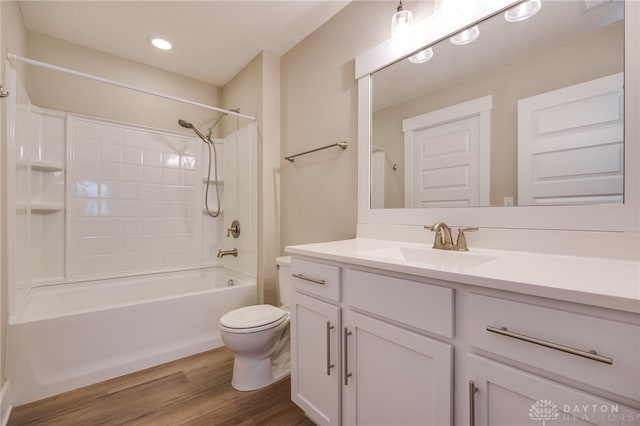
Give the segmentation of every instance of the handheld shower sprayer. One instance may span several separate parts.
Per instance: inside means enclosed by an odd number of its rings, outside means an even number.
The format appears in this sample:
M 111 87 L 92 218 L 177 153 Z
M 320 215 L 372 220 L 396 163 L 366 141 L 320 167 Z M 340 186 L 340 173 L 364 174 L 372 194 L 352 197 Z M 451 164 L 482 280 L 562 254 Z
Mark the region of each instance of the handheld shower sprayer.
M 209 154 L 208 159 L 208 168 L 205 193 L 205 209 L 208 215 L 214 218 L 220 216 L 220 203 L 218 183 L 217 172 L 217 154 L 215 145 L 211 139 L 212 130 L 215 125 L 210 128 L 207 136 L 205 136 L 190 122 L 179 118 L 178 124 L 184 128 L 193 130 L 196 134 L 207 146 Z M 211 149 L 213 146 L 214 168 L 214 182 L 216 190 L 217 209 L 216 213 L 212 213 L 209 207 L 208 197 L 209 195 L 209 188 L 211 180 L 212 158 Z
M 190 122 L 179 118 L 178 123 L 181 127 L 193 130 L 205 143 L 211 143 L 210 138 L 211 137 L 206 137 Z

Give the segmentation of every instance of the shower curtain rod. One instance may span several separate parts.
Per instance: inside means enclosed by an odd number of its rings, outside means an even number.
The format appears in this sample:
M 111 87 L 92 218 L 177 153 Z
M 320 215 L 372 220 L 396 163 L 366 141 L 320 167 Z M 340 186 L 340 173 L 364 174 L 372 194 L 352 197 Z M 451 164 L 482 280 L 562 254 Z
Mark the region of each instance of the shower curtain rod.
M 13 53 L 7 52 L 7 59 L 12 62 L 16 61 L 69 74 L 93 80 L 131 90 L 159 97 L 212 110 L 234 116 L 251 120 L 256 121 L 256 117 L 251 116 L 201 103 L 178 97 L 116 81 L 70 69 L 47 63 L 19 56 Z

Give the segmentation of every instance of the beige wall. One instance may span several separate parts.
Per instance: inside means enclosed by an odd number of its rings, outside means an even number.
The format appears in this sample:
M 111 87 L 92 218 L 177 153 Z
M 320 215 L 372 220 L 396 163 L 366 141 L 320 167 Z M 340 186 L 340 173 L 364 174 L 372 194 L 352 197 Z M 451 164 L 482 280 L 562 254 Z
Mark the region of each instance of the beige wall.
M 201 128 L 212 122 L 219 113 L 194 106 L 188 105 L 58 72 L 29 65 L 27 69 L 27 85 L 32 104 L 48 108 L 137 124 L 174 131 L 186 131 L 177 125 L 177 119 L 182 118 Z M 36 33 L 28 32 L 28 56 L 33 59 L 49 63 L 179 97 L 214 106 L 218 106 L 220 89 L 215 86 L 88 48 Z
M 258 216 L 260 233 L 259 246 L 259 276 L 264 284 L 264 301 L 268 303 L 277 304 L 278 300 L 277 285 L 277 272 L 275 262 L 275 258 L 280 255 L 280 158 L 281 122 L 280 105 L 280 58 L 268 53 L 263 53 L 263 71 L 262 116 L 260 121 L 262 125 L 261 138 L 261 164 L 259 187 L 259 193 L 261 197 Z
M 241 113 L 258 117 L 258 230 L 258 284 L 260 301 L 277 305 L 277 275 L 275 267 L 275 259 L 279 254 L 279 201 L 280 111 L 280 70 L 280 62 L 278 57 L 267 52 L 262 52 L 223 88 L 222 95 L 224 108 L 229 109 L 240 108 Z M 223 121 L 223 131 L 227 134 L 246 124 L 246 120 L 228 116 Z
M 0 6 L 0 42 L 2 55 L 8 51 L 20 55 L 24 55 L 26 51 L 27 35 L 23 24 L 20 10 L 16 1 L 1 1 Z M 7 298 L 6 257 L 6 223 L 4 214 L 0 213 L 2 218 L 0 254 L 1 261 L 0 266 L 0 389 L 4 383 L 6 375 L 5 357 L 6 353 L 6 331 L 8 316 Z M 2 145 L 2 150 L 0 154 L 0 178 L 2 192 L 1 211 L 4 212 L 4 206 L 6 202 L 6 183 L 4 167 L 4 163 L 6 144 L 6 138 L 4 126 L 6 119 L 5 101 L 0 101 L 0 130 Z M 20 78 L 25 79 L 25 66 L 18 63 L 15 67 Z M 2 61 L 2 84 L 7 84 L 4 80 L 6 75 L 6 62 L 3 56 Z
M 510 196 L 517 200 L 517 100 L 623 71 L 624 53 L 621 42 L 624 38 L 624 28 L 621 24 L 554 49 L 552 45 L 543 55 L 531 57 L 486 75 L 456 83 L 455 88 L 447 87 L 433 93 L 375 113 L 372 127 L 373 145 L 384 146 L 386 155 L 393 161 L 386 162 L 385 179 L 385 207 L 403 207 L 404 176 L 402 120 L 408 118 L 491 94 L 493 98 L 491 149 L 491 205 L 501 206 L 505 196 Z M 392 162 L 398 162 L 399 168 L 394 172 L 389 167 Z M 598 52 L 598 60 L 594 61 L 592 52 Z
M 373 2 L 355 1 L 283 56 L 281 63 L 282 123 L 282 139 L 281 148 L 283 157 L 344 140 L 350 144 L 346 151 L 334 148 L 298 158 L 293 164 L 281 159 L 282 190 L 281 243 L 285 245 L 353 238 L 356 232 L 357 207 L 357 83 L 355 77 L 355 57 L 389 37 L 390 33 L 390 18 L 398 2 Z M 407 7 L 413 11 L 417 20 L 425 17 L 432 4 L 425 2 L 407 2 Z

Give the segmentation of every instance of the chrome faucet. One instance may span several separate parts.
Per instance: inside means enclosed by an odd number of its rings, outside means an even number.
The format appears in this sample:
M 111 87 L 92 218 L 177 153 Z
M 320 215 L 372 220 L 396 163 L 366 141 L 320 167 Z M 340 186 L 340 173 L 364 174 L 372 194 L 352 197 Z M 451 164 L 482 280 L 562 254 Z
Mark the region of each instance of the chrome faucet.
M 231 255 L 235 257 L 237 257 L 238 253 L 236 248 L 235 248 L 231 250 L 219 250 L 217 256 L 218 258 L 222 258 L 225 256 Z
M 424 228 L 435 232 L 435 237 L 433 247 L 435 249 L 463 251 L 469 251 L 467 244 L 465 232 L 479 231 L 477 227 L 459 227 L 458 230 L 457 240 L 455 244 L 453 244 L 451 229 L 445 222 L 438 222 L 430 226 L 424 226 Z

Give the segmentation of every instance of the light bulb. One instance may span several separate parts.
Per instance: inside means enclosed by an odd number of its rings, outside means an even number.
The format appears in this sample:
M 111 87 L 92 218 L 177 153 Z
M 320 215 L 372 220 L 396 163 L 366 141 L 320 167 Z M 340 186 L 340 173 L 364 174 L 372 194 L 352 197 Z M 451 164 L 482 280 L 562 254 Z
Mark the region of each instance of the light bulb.
M 479 36 L 480 32 L 478 26 L 474 26 L 459 32 L 450 38 L 450 42 L 455 45 L 463 45 L 468 44 L 476 40 Z
M 541 0 L 528 0 L 506 11 L 504 15 L 505 19 L 509 22 L 519 22 L 527 19 L 531 17 L 537 13 L 541 8 Z
M 424 63 L 428 61 L 432 58 L 434 54 L 432 48 L 428 48 L 424 49 L 410 56 L 408 59 L 411 63 L 418 64 Z
M 409 29 L 413 22 L 413 16 L 412 12 L 408 10 L 404 10 L 404 6 L 400 0 L 396 13 L 392 16 L 391 25 L 392 37 L 399 35 L 401 36 L 407 34 Z

